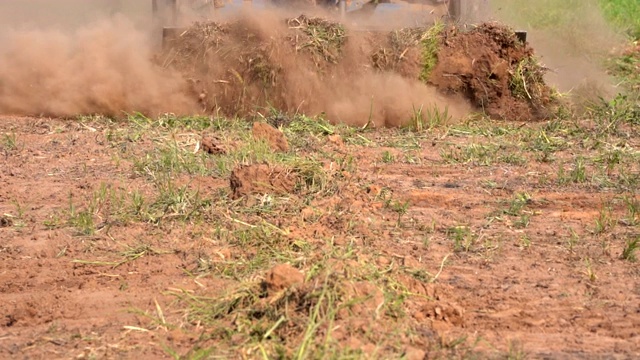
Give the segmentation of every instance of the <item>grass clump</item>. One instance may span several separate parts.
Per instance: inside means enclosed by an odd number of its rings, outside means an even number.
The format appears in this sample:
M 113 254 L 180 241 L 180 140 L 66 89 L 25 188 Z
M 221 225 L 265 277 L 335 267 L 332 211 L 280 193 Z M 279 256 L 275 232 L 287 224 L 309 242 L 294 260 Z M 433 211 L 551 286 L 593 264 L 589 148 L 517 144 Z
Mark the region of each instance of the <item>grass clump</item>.
M 422 52 L 421 51 L 423 65 L 419 79 L 424 82 L 428 82 L 432 71 L 437 64 L 438 60 L 438 53 L 441 41 L 441 35 L 444 30 L 445 26 L 443 22 L 437 22 L 430 29 L 425 32 L 421 40 Z
M 640 246 L 640 237 L 636 237 L 635 239 L 627 239 L 621 255 L 621 258 L 628 261 L 633 261 L 633 262 L 637 260 L 636 253 L 636 252 Z
M 419 109 L 414 108 L 408 126 L 412 130 L 416 132 L 430 131 L 450 123 L 452 117 L 449 113 L 448 106 L 441 110 L 435 103 L 433 106 L 425 108 L 422 105 Z
M 301 15 L 295 18 L 288 19 L 287 23 L 290 29 L 299 30 L 304 36 L 298 37 L 294 37 L 296 51 L 306 50 L 315 55 L 315 60 L 316 66 L 320 67 L 322 60 L 333 64 L 337 63 L 343 46 L 346 40 L 346 31 L 343 25 L 320 18 L 313 17 L 311 18 L 304 15 Z
M 517 66 L 515 71 L 512 75 L 510 82 L 510 89 L 512 94 L 516 97 L 530 101 L 542 98 L 547 90 L 547 87 L 544 82 L 544 68 L 532 57 L 525 57 Z

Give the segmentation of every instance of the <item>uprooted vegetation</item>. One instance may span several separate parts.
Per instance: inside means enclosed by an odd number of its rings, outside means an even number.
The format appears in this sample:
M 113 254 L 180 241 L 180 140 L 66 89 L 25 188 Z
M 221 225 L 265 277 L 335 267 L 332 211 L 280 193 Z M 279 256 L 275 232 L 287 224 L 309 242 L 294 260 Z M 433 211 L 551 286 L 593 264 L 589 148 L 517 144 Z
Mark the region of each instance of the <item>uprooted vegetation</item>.
M 369 96 L 375 104 L 376 95 L 363 93 L 363 86 L 354 85 L 364 78 L 385 74 L 399 75 L 409 84 L 433 85 L 444 94 L 464 96 L 475 108 L 494 118 L 516 120 L 536 120 L 548 118 L 556 111 L 559 100 L 545 83 L 543 77 L 546 69 L 538 63 L 531 48 L 519 40 L 511 29 L 495 24 L 483 24 L 469 31 L 461 31 L 438 23 L 432 28 L 409 28 L 388 32 L 348 31 L 341 24 L 302 15 L 281 22 L 267 29 L 258 24 L 242 20 L 226 24 L 198 23 L 171 38 L 161 62 L 165 66 L 180 70 L 192 83 L 194 91 L 206 112 L 220 111 L 228 115 L 248 115 L 272 107 L 288 112 L 319 113 L 348 97 Z M 397 93 L 383 96 L 403 96 Z M 414 103 L 418 109 L 424 103 Z M 389 88 L 387 92 L 399 91 Z

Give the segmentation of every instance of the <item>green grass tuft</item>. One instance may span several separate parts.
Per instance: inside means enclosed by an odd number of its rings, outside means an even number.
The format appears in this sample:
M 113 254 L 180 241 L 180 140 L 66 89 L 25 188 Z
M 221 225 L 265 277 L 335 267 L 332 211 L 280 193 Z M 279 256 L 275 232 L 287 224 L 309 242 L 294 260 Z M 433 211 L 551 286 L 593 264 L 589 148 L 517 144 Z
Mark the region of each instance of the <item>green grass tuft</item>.
M 438 53 L 441 40 L 440 36 L 444 30 L 444 23 L 440 22 L 436 22 L 424 35 L 421 42 L 422 48 L 422 57 L 423 67 L 419 79 L 424 82 L 428 82 L 432 71 L 437 64 L 438 60 Z

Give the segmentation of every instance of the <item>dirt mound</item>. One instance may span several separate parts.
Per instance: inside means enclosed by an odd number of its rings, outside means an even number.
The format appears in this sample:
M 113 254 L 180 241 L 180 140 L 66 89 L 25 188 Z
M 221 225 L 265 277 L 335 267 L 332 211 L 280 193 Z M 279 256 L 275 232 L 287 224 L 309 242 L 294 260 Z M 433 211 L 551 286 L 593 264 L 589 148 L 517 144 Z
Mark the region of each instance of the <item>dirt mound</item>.
M 553 91 L 543 82 L 544 68 L 537 63 L 529 46 L 520 42 L 511 29 L 495 24 L 485 24 L 465 32 L 439 24 L 432 28 L 410 28 L 389 32 L 350 31 L 338 23 L 302 15 L 295 18 L 268 22 L 243 19 L 228 24 L 198 23 L 172 37 L 162 59 L 163 66 L 176 68 L 190 79 L 194 92 L 206 112 L 221 112 L 227 115 L 248 115 L 274 107 L 285 112 L 327 113 L 332 119 L 350 123 L 361 123 L 364 117 L 377 117 L 375 123 L 390 126 L 405 124 L 411 115 L 411 110 L 423 106 L 427 100 L 448 106 L 455 102 L 435 93 L 428 85 L 433 85 L 443 93 L 463 95 L 475 107 L 496 118 L 518 120 L 534 120 L 548 117 Z
M 554 104 L 553 91 L 545 83 L 543 77 L 546 69 L 537 63 L 532 48 L 519 40 L 511 29 L 497 24 L 483 24 L 470 31 L 463 32 L 455 28 L 447 29 L 443 34 L 442 43 L 437 55 L 438 60 L 429 77 L 429 82 L 442 90 L 464 94 L 476 106 L 482 109 L 491 117 L 510 120 L 535 120 L 549 117 Z

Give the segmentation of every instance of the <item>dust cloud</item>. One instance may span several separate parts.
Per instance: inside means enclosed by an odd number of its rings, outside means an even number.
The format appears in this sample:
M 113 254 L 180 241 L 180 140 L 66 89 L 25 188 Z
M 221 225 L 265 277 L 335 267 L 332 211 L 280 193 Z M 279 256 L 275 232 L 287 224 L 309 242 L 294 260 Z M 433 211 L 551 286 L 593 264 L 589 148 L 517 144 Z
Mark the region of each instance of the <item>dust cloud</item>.
M 216 112 L 215 108 L 202 107 L 200 93 L 193 88 L 192 74 L 180 73 L 153 60 L 158 48 L 152 39 L 149 20 L 142 26 L 127 17 L 115 15 L 111 8 L 103 17 L 93 8 L 88 24 L 61 16 L 54 20 L 46 18 L 46 14 L 38 14 L 39 24 L 30 23 L 29 27 L 5 25 L 0 31 L 0 112 L 5 114 L 66 117 L 88 114 L 101 114 L 117 117 L 137 111 L 152 116 L 164 113 L 189 114 Z M 270 55 L 270 61 L 280 68 L 279 79 L 281 85 L 276 89 L 279 102 L 266 102 L 260 94 L 266 92 L 262 87 L 249 95 L 245 102 L 256 105 L 281 107 L 286 111 L 313 114 L 326 113 L 329 119 L 336 122 L 361 125 L 371 121 L 380 126 L 396 126 L 407 122 L 415 110 L 424 109 L 446 111 L 454 117 L 467 115 L 470 107 L 462 100 L 445 97 L 416 79 L 409 79 L 393 73 L 381 73 L 368 66 L 368 56 L 356 44 L 331 71 L 316 71 L 289 50 Z M 283 17 L 292 15 L 291 11 L 254 10 L 235 15 L 264 42 L 280 42 L 275 37 L 288 30 L 284 24 Z M 239 95 L 216 82 L 219 76 L 228 75 L 238 66 L 238 58 L 218 59 L 207 71 L 196 74 L 202 83 L 217 84 L 207 88 L 207 94 L 218 107 L 237 103 Z M 241 56 L 252 48 L 239 49 Z M 226 113 L 230 116 L 246 114 Z
M 624 46 L 626 42 L 623 35 L 613 30 L 604 17 L 596 0 L 549 0 L 539 1 L 517 0 L 492 0 L 493 18 L 519 29 L 528 31 L 528 39 L 543 63 L 550 69 L 545 79 L 560 91 L 569 93 L 578 105 L 588 103 L 600 97 L 608 98 L 621 90 L 616 88 L 612 78 L 607 74 L 605 62 L 612 52 Z
M 322 59 L 317 63 L 317 56 L 304 49 L 295 50 L 298 33 L 287 26 L 285 19 L 301 15 L 289 10 L 258 10 L 249 11 L 242 11 L 232 24 L 220 33 L 221 38 L 212 37 L 200 39 L 197 34 L 206 33 L 211 29 L 194 29 L 194 39 L 188 40 L 190 35 L 184 36 L 178 46 L 182 46 L 191 41 L 201 49 L 195 49 L 189 47 L 169 56 L 173 60 L 177 57 L 187 61 L 186 67 L 191 78 L 200 80 L 202 93 L 206 102 L 223 111 L 227 115 L 244 114 L 257 107 L 263 107 L 257 111 L 268 111 L 270 106 L 291 113 L 297 112 L 312 115 L 323 113 L 332 121 L 353 125 L 363 125 L 370 122 L 378 126 L 397 126 L 407 123 L 415 112 L 423 110 L 446 112 L 454 119 L 467 115 L 471 107 L 464 99 L 437 94 L 436 89 L 418 80 L 420 69 L 410 77 L 391 71 L 381 72 L 371 66 L 371 55 L 375 49 L 375 40 L 386 39 L 389 31 L 366 32 L 353 30 L 353 24 L 347 23 L 347 39 L 335 63 Z M 310 17 L 318 14 L 308 10 L 304 14 Z M 265 74 L 273 84 L 264 85 Z M 216 50 L 201 52 L 202 47 Z M 262 74 L 256 76 L 256 69 Z
M 177 73 L 166 72 L 151 62 L 152 48 L 145 33 L 136 28 L 131 21 L 122 17 L 113 17 L 71 30 L 53 29 L 34 29 L 4 30 L 0 42 L 0 112 L 5 114 L 68 117 L 87 114 L 100 114 L 117 117 L 121 116 L 126 112 L 138 111 L 153 116 L 163 112 L 190 113 L 197 109 L 194 101 L 187 96 L 184 82 Z

